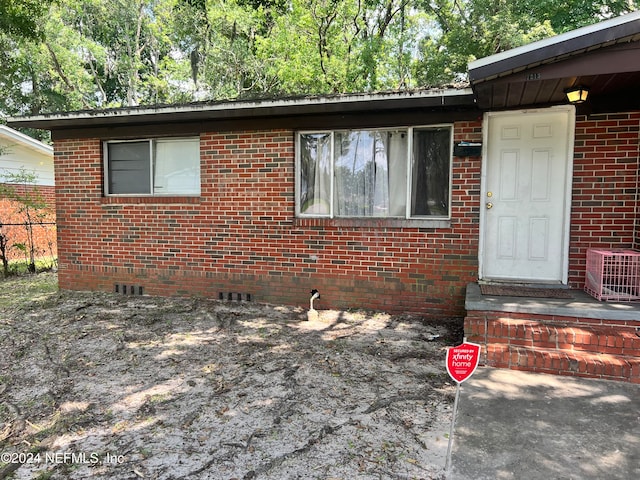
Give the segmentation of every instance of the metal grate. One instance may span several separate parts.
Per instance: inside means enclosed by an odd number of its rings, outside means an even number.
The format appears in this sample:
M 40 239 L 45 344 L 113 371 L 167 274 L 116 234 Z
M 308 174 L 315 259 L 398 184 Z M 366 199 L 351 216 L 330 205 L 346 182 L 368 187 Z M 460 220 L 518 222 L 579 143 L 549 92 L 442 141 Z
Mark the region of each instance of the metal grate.
M 640 300 L 640 251 L 625 249 L 587 249 L 586 277 L 584 290 L 600 301 L 627 301 Z
M 240 302 L 243 301 L 243 295 L 245 301 L 250 302 L 252 301 L 252 295 L 249 293 L 242 294 L 244 293 L 228 292 L 219 292 L 219 300 L 224 301 L 224 300 L 233 301 L 235 300 Z
M 124 295 L 144 295 L 144 286 L 139 286 L 124 284 L 115 283 L 114 286 L 114 293 L 120 293 Z

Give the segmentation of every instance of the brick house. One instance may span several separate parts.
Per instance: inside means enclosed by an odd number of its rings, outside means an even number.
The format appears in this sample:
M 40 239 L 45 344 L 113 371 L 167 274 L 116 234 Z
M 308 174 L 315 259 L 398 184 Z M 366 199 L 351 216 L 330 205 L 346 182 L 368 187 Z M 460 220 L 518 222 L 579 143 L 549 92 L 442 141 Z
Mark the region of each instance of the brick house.
M 97 289 L 158 295 L 204 295 L 215 298 L 306 305 L 312 287 L 323 293 L 318 308 L 365 308 L 446 316 L 466 314 L 465 329 L 470 339 L 482 343 L 485 364 L 632 380 L 640 378 L 640 339 L 633 332 L 640 324 L 640 308 L 630 302 L 619 308 L 593 301 L 585 311 L 575 312 L 570 306 L 538 301 L 540 310 L 490 296 L 474 300 L 479 281 L 555 285 L 580 293 L 585 281 L 587 248 L 639 248 L 640 205 L 638 199 L 640 107 L 640 16 L 637 12 L 470 63 L 470 88 L 254 100 L 62 113 L 14 119 L 13 125 L 50 129 L 54 140 L 59 238 L 59 283 L 63 289 Z M 595 371 L 583 370 L 578 346 L 602 340 L 625 359 Z M 578 86 L 588 87 L 589 99 L 576 105 L 567 102 L 566 90 Z M 578 324 L 585 338 L 561 341 L 557 339 Z M 537 346 L 532 338 L 539 328 L 545 328 L 545 341 Z
M 472 92 L 468 89 L 351 95 L 110 110 L 102 113 L 79 112 L 13 121 L 52 129 L 55 151 L 59 249 L 59 282 L 61 288 L 115 290 L 116 285 L 153 295 L 193 295 L 306 305 L 312 287 L 322 291 L 319 307 L 363 307 L 393 311 L 414 311 L 449 315 L 462 313 L 465 285 L 477 278 L 477 206 L 474 202 L 481 159 L 450 156 L 455 141 L 481 141 L 481 123 Z M 341 216 L 337 202 L 327 211 L 304 203 L 302 195 L 333 203 L 330 195 L 309 183 L 312 176 L 321 184 L 320 162 L 302 178 L 300 165 L 314 163 L 325 140 L 345 132 L 356 132 L 355 139 L 343 139 L 353 144 L 349 170 L 343 178 L 357 184 L 349 194 L 364 205 L 361 214 Z M 409 134 L 419 137 L 437 136 L 444 169 L 438 178 L 446 188 L 437 190 L 430 202 L 443 204 L 430 216 L 414 210 L 425 206 L 407 206 L 407 157 Z M 362 176 L 371 150 L 384 147 L 385 142 L 401 153 L 402 171 L 394 180 L 402 191 L 393 198 L 395 212 L 384 212 L 391 200 L 384 198 L 386 185 L 374 187 L 371 194 L 357 190 L 368 186 Z M 150 179 L 149 158 L 166 155 L 179 148 L 185 157 Z M 139 166 L 126 164 L 127 155 L 139 158 Z M 299 145 L 305 144 L 311 153 L 301 159 Z M 307 191 L 297 196 L 296 183 Z M 386 164 L 378 168 L 388 177 Z
M 524 275 L 526 281 L 554 281 L 572 288 L 566 299 L 504 298 L 481 294 L 483 288 L 471 283 L 467 288 L 465 330 L 469 340 L 482 344 L 485 364 L 501 367 L 640 382 L 640 267 L 638 253 L 627 250 L 640 248 L 640 207 L 639 198 L 640 152 L 640 92 L 640 11 L 470 63 L 469 78 L 484 115 L 483 130 L 485 147 L 478 201 L 480 207 L 479 276 L 488 279 L 518 280 Z M 619 302 L 598 302 L 580 290 L 597 275 L 615 283 Z M 589 98 L 577 104 L 575 111 L 560 106 L 568 91 L 581 91 L 584 86 Z M 605 268 L 587 270 L 587 257 L 593 253 Z M 564 131 L 554 148 L 554 131 Z
M 0 184 L 5 188 L 9 188 L 20 196 L 33 195 L 45 201 L 46 225 L 38 225 L 34 229 L 35 248 L 39 255 L 56 255 L 56 239 L 55 226 L 48 223 L 55 222 L 55 201 L 53 148 L 33 138 L 4 125 L 0 125 Z M 23 225 L 25 221 L 24 215 L 20 211 L 20 205 L 5 196 L 0 198 L 0 234 L 6 236 L 8 243 L 7 256 L 9 260 L 19 259 L 24 256 L 19 250 L 10 247 L 18 243 L 27 243 L 27 235 Z M 14 183 L 16 179 L 10 174 L 19 174 L 22 170 L 29 174 L 34 174 L 34 181 L 25 183 Z

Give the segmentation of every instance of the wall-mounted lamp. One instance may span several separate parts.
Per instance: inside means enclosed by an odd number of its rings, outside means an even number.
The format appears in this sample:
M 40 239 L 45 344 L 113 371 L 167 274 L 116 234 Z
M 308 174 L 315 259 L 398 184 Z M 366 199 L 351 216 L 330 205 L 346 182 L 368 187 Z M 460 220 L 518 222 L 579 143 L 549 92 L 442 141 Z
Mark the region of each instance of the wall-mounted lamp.
M 589 90 L 585 87 L 580 86 L 567 90 L 565 93 L 569 102 L 572 104 L 578 104 L 582 103 L 586 101 L 589 93 Z

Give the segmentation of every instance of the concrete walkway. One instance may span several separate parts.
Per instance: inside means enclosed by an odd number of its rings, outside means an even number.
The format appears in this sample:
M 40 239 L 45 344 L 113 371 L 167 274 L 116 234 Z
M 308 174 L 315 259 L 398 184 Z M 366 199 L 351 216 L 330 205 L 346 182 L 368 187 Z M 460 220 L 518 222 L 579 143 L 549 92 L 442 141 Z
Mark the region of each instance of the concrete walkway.
M 640 385 L 599 380 L 575 378 L 489 368 L 479 368 L 461 387 L 448 480 L 500 480 L 504 479 L 527 480 L 583 480 L 640 480 Z

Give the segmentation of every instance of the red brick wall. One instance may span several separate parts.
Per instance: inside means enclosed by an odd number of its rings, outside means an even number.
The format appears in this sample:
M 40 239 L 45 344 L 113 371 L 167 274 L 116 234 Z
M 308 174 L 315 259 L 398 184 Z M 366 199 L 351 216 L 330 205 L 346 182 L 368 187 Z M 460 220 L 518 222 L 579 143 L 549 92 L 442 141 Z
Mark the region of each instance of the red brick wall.
M 33 234 L 36 253 L 36 257 L 57 256 L 56 239 L 56 230 L 55 225 L 47 225 L 47 223 L 55 222 L 55 190 L 53 186 L 30 186 L 10 184 L 3 185 L 13 190 L 17 195 L 24 196 L 29 193 L 34 196 L 40 196 L 46 205 L 46 209 L 38 212 L 44 216 L 37 218 L 33 217 Z M 24 260 L 24 254 L 13 246 L 19 243 L 28 244 L 28 233 L 23 225 L 27 220 L 25 213 L 21 212 L 23 206 L 16 201 L 0 197 L 0 232 L 6 236 L 9 244 L 7 254 L 8 260 Z M 42 225 L 37 221 L 42 220 Z M 19 225 L 8 225 L 10 224 L 21 224 Z
M 116 283 L 140 286 L 149 294 L 207 295 L 215 298 L 251 294 L 251 300 L 307 306 L 311 288 L 319 289 L 322 296 L 316 308 L 338 308 L 359 307 L 392 311 L 413 311 L 443 315 L 462 314 L 466 284 L 477 279 L 478 207 L 481 158 L 455 158 L 453 167 L 452 216 L 450 228 L 393 228 L 383 221 L 373 223 L 333 220 L 295 219 L 294 132 L 286 130 L 201 134 L 201 174 L 202 192 L 200 198 L 105 198 L 102 194 L 102 157 L 100 140 L 62 140 L 55 143 L 56 175 L 59 237 L 59 280 L 61 288 L 113 290 Z M 454 140 L 481 141 L 481 123 L 456 123 Z
M 465 331 L 468 341 L 482 344 L 481 363 L 490 366 L 565 375 L 602 378 L 640 383 L 640 339 L 636 334 L 636 329 L 640 327 L 640 320 L 611 320 L 536 314 L 483 311 L 469 311 L 465 319 Z
M 4 188 L 10 189 L 17 195 L 22 196 L 31 195 L 34 200 L 37 200 L 41 199 L 50 211 L 55 211 L 55 186 L 35 185 L 13 184 L 2 184 Z
M 215 297 L 250 293 L 253 300 L 307 306 L 309 289 L 316 288 L 323 293 L 318 308 L 360 307 L 393 311 L 410 311 L 446 315 L 463 313 L 465 284 L 476 280 L 481 158 L 453 158 L 452 218 L 450 228 L 392 228 L 389 224 L 331 220 L 296 219 L 294 213 L 294 133 L 288 130 L 215 133 L 201 135 L 202 191 L 201 198 L 105 198 L 102 194 L 102 156 L 100 140 L 60 140 L 55 144 L 60 260 L 59 280 L 62 288 L 112 290 L 115 283 L 142 286 L 150 294 L 200 294 Z M 583 287 L 586 249 L 590 247 L 629 248 L 638 243 L 638 209 L 637 196 L 639 111 L 629 114 L 578 116 L 576 128 L 569 277 L 572 288 Z M 457 122 L 454 131 L 454 140 L 481 141 L 481 122 Z
M 584 284 L 586 249 L 591 248 L 631 248 L 640 246 L 638 235 L 639 210 L 638 199 L 638 173 L 640 168 L 639 149 L 640 112 L 578 116 L 576 123 L 574 158 L 573 199 L 572 204 L 569 281 L 573 288 L 582 288 Z

